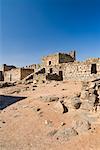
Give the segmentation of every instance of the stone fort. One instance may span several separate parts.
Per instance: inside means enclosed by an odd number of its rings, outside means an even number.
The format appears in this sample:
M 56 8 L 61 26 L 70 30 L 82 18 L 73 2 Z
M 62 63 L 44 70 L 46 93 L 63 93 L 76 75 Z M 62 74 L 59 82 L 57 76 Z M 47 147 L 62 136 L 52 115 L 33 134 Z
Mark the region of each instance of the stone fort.
M 5 82 L 14 81 L 22 80 L 27 77 L 33 76 L 33 80 L 55 80 L 59 81 L 64 80 L 78 80 L 85 81 L 93 79 L 98 78 L 100 77 L 100 58 L 91 58 L 87 60 L 83 61 L 80 62 L 76 60 L 76 51 L 71 51 L 68 53 L 58 53 L 42 57 L 42 59 L 41 64 L 33 64 L 22 68 L 18 68 L 14 66 L 7 66 L 5 63 L 0 69 L 0 80 L 7 81 Z

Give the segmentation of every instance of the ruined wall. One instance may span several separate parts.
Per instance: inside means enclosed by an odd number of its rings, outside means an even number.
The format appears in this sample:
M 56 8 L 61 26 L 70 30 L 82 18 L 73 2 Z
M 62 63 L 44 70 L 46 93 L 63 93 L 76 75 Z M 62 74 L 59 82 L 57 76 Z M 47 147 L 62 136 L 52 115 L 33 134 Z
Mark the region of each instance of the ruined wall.
M 64 78 L 64 80 L 70 79 L 79 80 L 90 80 L 94 78 L 99 78 L 100 76 L 100 62 L 96 61 L 92 62 L 94 61 L 86 61 L 84 62 L 80 62 L 65 64 L 66 65 L 62 67 Z M 96 72 L 93 73 L 92 70 L 93 69 L 92 66 L 94 63 L 96 66 Z
M 33 73 L 33 69 L 29 69 L 19 68 L 15 68 L 17 69 L 12 69 L 8 71 L 5 71 L 4 74 L 4 81 L 8 82 L 13 81 L 17 81 L 23 79 L 32 73 Z
M 67 54 L 69 55 L 74 59 L 72 60 L 76 60 L 76 51 L 74 50 L 75 51 L 71 51 Z
M 64 63 L 73 62 L 74 60 L 75 59 L 70 56 L 70 55 L 62 53 L 59 53 L 59 63 Z
M 36 73 L 33 77 L 33 80 L 35 80 L 40 83 L 43 83 L 43 81 L 46 81 L 46 74 L 40 74 L 36 75 Z
M 49 55 L 45 57 L 42 58 L 42 64 L 46 66 L 50 66 L 50 65 L 54 66 L 59 64 L 62 63 L 74 62 L 76 58 L 76 52 L 74 51 L 69 52 L 71 53 L 59 53 L 51 55 Z
M 2 66 L 2 71 L 6 71 L 16 68 L 16 67 L 12 65 L 8 65 L 4 64 Z
M 0 66 L 0 70 L 2 73 L 2 79 L 0 79 L 4 81 L 4 72 L 7 71 L 12 70 L 10 69 L 16 68 L 16 67 L 12 65 L 8 65 L 5 64 L 1 65 Z
M 83 62 L 78 62 L 74 61 L 76 62 L 65 63 L 53 66 L 51 65 L 52 66 L 47 66 L 46 68 L 46 72 L 47 74 L 50 73 L 50 69 L 52 68 L 52 73 L 50 74 L 55 74 L 55 72 L 58 76 L 59 74 L 59 72 L 62 71 L 63 76 L 63 80 L 90 80 L 96 78 L 100 78 L 100 59 L 90 59 L 88 60 L 87 60 Z M 95 68 L 93 70 L 93 64 Z
M 27 69 L 34 69 L 35 70 L 37 66 L 37 64 L 33 64 L 28 66 L 24 67 Z
M 71 63 L 73 64 L 69 64 L 65 65 L 64 69 L 63 70 L 64 80 L 69 79 L 79 80 L 78 79 L 80 80 L 88 77 L 91 73 L 90 65 L 86 65 L 81 63 L 75 63 L 77 64 Z
M 46 66 L 53 65 L 53 66 L 59 64 L 59 54 L 54 54 L 56 55 L 50 55 L 42 58 L 42 64 Z
M 29 75 L 35 71 L 32 69 L 26 69 L 22 68 L 20 69 L 21 73 L 21 80 L 28 76 Z
M 4 74 L 4 81 L 8 82 L 13 81 L 17 81 L 21 79 L 21 72 L 20 68 L 15 68 L 17 69 L 12 69 L 8 71 L 5 71 Z

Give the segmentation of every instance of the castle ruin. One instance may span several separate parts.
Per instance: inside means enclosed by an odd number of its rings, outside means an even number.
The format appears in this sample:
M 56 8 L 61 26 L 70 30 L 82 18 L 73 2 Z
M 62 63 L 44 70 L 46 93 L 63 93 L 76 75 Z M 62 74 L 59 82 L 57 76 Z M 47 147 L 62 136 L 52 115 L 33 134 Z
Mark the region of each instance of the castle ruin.
M 4 65 L 2 70 L 1 68 L 0 71 L 0 80 L 9 81 L 16 81 L 21 80 L 30 75 L 33 74 L 33 80 L 55 80 L 59 81 L 64 80 L 88 80 L 98 78 L 100 77 L 100 58 L 92 58 L 82 62 L 77 61 L 76 58 L 76 51 L 72 51 L 68 53 L 59 53 L 46 56 L 42 57 L 42 61 L 41 64 L 35 64 L 21 68 L 17 68 L 14 66 L 10 66 Z

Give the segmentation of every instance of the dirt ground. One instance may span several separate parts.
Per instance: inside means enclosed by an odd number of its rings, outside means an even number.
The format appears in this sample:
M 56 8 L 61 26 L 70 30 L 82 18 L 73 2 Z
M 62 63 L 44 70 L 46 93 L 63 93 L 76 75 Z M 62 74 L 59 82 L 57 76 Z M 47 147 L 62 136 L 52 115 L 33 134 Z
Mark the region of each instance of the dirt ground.
M 4 95 L 6 100 L 7 98 L 15 100 L 18 96 L 19 97 L 19 101 L 17 102 L 13 102 L 13 104 L 9 104 L 9 106 L 4 108 L 0 111 L 0 150 L 62 150 L 96 150 L 100 150 L 100 114 L 88 112 L 88 113 L 77 110 L 66 113 L 63 114 L 60 110 L 56 109 L 55 105 L 56 105 L 57 102 L 46 102 L 41 100 L 39 96 L 50 95 L 56 96 L 60 98 L 73 96 L 77 94 L 81 91 L 81 82 L 74 82 L 70 81 L 62 82 L 52 82 L 48 84 L 44 83 L 38 85 L 32 89 L 32 85 L 24 85 L 20 84 L 16 86 L 12 87 L 9 87 L 0 89 L 0 95 Z M 52 131 L 59 130 L 64 127 L 65 128 L 69 128 L 74 120 L 79 117 L 81 116 L 85 118 L 87 114 L 91 119 L 95 120 L 92 124 L 92 128 L 88 131 L 78 135 L 72 137 L 68 140 L 56 138 L 56 137 L 49 134 Z M 20 92 L 14 93 L 13 90 L 17 90 L 20 89 Z M 12 91 L 12 94 L 9 93 Z

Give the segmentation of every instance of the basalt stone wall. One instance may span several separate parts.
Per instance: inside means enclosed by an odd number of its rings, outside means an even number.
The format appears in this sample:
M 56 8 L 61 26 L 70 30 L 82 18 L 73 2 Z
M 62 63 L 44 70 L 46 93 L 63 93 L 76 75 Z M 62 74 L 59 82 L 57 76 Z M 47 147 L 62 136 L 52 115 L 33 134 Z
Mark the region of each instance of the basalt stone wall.
M 27 69 L 21 68 L 20 71 L 20 78 L 21 80 L 28 76 L 29 75 L 35 71 L 32 69 Z
M 63 76 L 64 80 L 70 79 L 79 80 L 88 80 L 94 78 L 92 79 L 97 78 L 99 78 L 100 76 L 100 64 L 99 60 L 98 62 L 85 61 L 87 62 L 79 62 L 73 63 L 69 63 L 63 66 Z
M 99 62 L 97 58 L 95 61 L 94 61 L 90 59 L 91 60 L 88 60 L 84 62 L 78 62 L 74 61 L 76 62 L 65 63 L 53 66 L 54 65 L 52 65 L 45 67 L 46 73 L 57 74 L 57 75 L 62 74 L 63 76 L 63 80 L 84 80 L 82 81 L 86 80 L 90 80 L 96 78 L 100 78 L 100 60 Z
M 46 56 L 42 58 L 42 63 L 43 65 L 47 66 L 54 65 L 52 66 L 56 65 L 60 65 L 58 64 L 63 63 L 74 62 L 76 58 L 76 54 L 75 51 L 73 51 L 67 54 L 68 53 L 59 53 L 51 55 Z
M 63 53 L 59 53 L 59 63 L 63 63 L 74 62 L 74 58 L 67 54 Z
M 85 61 L 81 62 L 76 61 L 67 63 L 60 63 L 56 65 L 53 65 L 51 64 L 47 66 L 45 64 L 44 67 L 45 69 L 47 74 L 49 73 L 53 74 L 57 73 L 55 74 L 59 75 L 59 73 L 62 73 L 63 77 L 63 80 L 84 80 L 82 81 L 87 80 L 91 80 L 95 78 L 100 78 L 100 58 L 91 58 L 93 59 L 89 59 Z
M 52 65 L 55 66 L 53 65 L 58 65 L 59 63 L 59 54 L 55 54 L 53 55 L 49 55 L 42 58 L 42 64 L 46 66 Z

